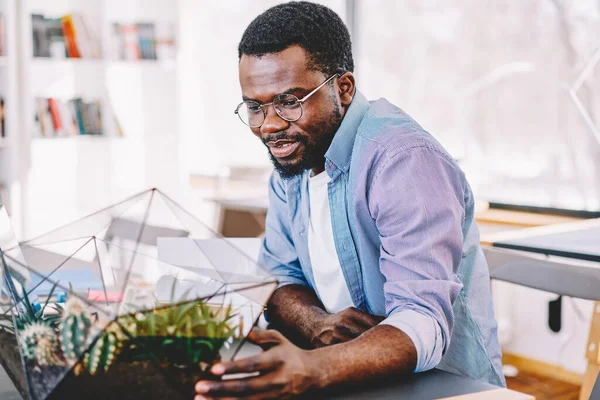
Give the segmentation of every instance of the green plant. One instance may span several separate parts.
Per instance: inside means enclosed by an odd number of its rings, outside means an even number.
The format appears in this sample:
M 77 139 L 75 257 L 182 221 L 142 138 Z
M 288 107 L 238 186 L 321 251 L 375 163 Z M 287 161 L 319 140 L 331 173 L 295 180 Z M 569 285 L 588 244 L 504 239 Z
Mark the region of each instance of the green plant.
M 90 374 L 93 375 L 99 372 L 107 372 L 110 367 L 113 363 L 118 355 L 122 347 L 122 343 L 118 339 L 116 334 L 112 332 L 104 332 L 92 346 L 86 354 L 84 358 L 84 365 Z
M 71 295 L 62 310 L 62 317 L 59 324 L 60 340 L 62 349 L 65 359 L 71 362 L 78 362 L 89 344 L 90 332 L 92 325 L 92 319 L 82 301 Z
M 106 372 L 114 361 L 122 345 L 114 331 L 105 330 L 101 333 L 97 324 L 98 318 L 89 312 L 85 304 L 75 296 L 71 295 L 65 305 L 60 310 L 62 317 L 59 325 L 60 343 L 65 358 L 71 365 L 79 362 L 83 356 L 82 365 L 92 376 L 98 372 Z M 82 367 L 77 367 L 78 373 Z
M 46 325 L 53 328 L 57 326 L 61 316 L 60 314 L 61 310 L 60 308 L 56 308 L 57 312 L 56 314 L 46 315 L 46 308 L 48 307 L 49 301 L 52 297 L 58 284 L 58 282 L 53 285 L 47 298 L 43 306 L 38 310 L 35 309 L 30 300 L 28 294 L 24 288 L 21 302 L 22 300 L 24 307 L 24 311 L 20 313 L 16 319 L 16 326 L 19 331 L 23 330 L 28 325 L 34 324 L 34 323 Z
M 235 334 L 237 327 L 231 325 L 231 320 L 234 316 L 231 306 L 211 306 L 203 300 L 197 300 L 187 303 L 174 305 L 121 317 L 117 321 L 129 339 L 125 355 L 133 361 L 155 359 L 162 363 L 169 363 L 179 366 L 197 365 L 201 363 L 212 363 L 218 358 L 220 348 Z
M 57 336 L 54 330 L 45 323 L 35 322 L 26 325 L 19 335 L 23 357 L 29 360 L 36 361 L 40 366 L 51 365 L 63 365 L 62 361 L 57 354 L 59 344 Z

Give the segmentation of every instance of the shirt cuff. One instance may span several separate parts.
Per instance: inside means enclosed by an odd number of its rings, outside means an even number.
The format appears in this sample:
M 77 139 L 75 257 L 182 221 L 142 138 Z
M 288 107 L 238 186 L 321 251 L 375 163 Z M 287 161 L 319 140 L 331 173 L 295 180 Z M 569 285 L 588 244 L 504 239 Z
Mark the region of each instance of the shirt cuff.
M 308 286 L 307 282 L 305 280 L 301 279 L 291 276 L 275 276 L 275 277 L 278 281 L 277 289 L 278 289 L 285 286 L 293 284 L 296 284 L 304 286 Z
M 443 352 L 443 340 L 440 327 L 438 323 L 433 317 L 415 310 L 407 309 L 392 314 L 379 324 L 393 326 L 401 330 L 408 335 L 415 347 L 417 352 L 417 363 L 414 372 L 423 372 L 435 368 L 441 360 Z

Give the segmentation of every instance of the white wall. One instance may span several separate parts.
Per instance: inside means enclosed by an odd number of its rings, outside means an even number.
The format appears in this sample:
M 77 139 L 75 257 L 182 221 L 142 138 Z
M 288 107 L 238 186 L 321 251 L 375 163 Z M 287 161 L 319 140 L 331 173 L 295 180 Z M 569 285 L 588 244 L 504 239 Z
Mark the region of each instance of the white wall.
M 592 301 L 562 297 L 562 329 L 557 334 L 548 328 L 548 302 L 557 299 L 557 295 L 533 289 L 526 288 L 503 282 L 493 282 L 492 287 L 497 319 L 499 324 L 501 342 L 503 351 L 539 360 L 559 366 L 573 372 L 581 374 L 585 373 L 587 362 L 585 355 L 593 307 Z

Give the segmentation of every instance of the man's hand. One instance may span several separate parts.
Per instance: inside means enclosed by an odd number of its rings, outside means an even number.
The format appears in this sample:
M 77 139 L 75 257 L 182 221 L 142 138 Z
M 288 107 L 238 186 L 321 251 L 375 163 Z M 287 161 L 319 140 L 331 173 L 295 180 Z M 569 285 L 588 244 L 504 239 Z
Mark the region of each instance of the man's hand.
M 364 313 L 353 307 L 335 314 L 328 314 L 324 309 L 323 305 L 313 290 L 307 286 L 291 284 L 275 290 L 268 302 L 268 315 L 273 327 L 289 336 L 298 345 L 304 348 L 321 347 L 349 341 L 361 335 L 381 322 L 385 318 Z
M 316 325 L 310 339 L 312 344 L 317 348 L 349 341 L 354 339 L 373 327 L 379 324 L 384 318 L 382 317 L 364 313 L 353 307 L 352 307 L 335 314 L 325 314 Z
M 265 351 L 259 355 L 240 360 L 215 364 L 211 369 L 212 374 L 219 376 L 227 374 L 259 372 L 259 375 L 246 378 L 218 381 L 198 381 L 195 387 L 197 394 L 194 400 L 215 399 L 219 398 L 226 399 L 241 398 L 254 400 L 271 399 L 287 399 L 322 385 L 323 374 L 320 370 L 320 364 L 311 351 L 302 350 L 294 345 L 278 332 L 273 330 L 262 331 L 253 330 L 248 337 L 249 341 L 262 347 Z

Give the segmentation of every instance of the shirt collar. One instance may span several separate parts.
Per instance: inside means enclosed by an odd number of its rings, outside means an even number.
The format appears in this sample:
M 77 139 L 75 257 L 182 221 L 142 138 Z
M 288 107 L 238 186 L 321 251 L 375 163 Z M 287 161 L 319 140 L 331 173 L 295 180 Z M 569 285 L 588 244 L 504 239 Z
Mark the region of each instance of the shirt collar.
M 325 169 L 330 177 L 332 177 L 334 166 L 342 171 L 347 172 L 349 168 L 355 137 L 359 126 L 363 118 L 369 107 L 369 102 L 363 94 L 356 90 L 354 97 L 343 119 L 341 124 L 336 133 L 328 150 L 325 155 L 326 161 Z

